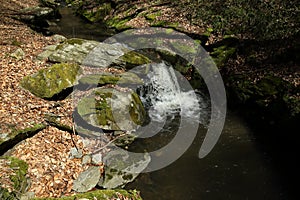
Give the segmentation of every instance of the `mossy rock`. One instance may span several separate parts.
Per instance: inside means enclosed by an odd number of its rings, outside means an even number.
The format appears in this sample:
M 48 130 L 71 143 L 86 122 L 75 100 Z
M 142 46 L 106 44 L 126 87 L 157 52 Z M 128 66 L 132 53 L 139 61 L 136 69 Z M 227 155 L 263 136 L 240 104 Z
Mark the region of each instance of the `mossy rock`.
M 20 83 L 23 88 L 28 90 L 36 96 L 41 98 L 50 99 L 58 95 L 75 84 L 77 76 L 80 72 L 80 68 L 78 64 L 61 63 L 59 64 L 55 64 L 48 68 L 39 70 L 36 74 L 29 76 L 24 77 Z
M 86 192 L 88 193 L 77 194 L 73 196 L 68 197 L 56 198 L 34 198 L 31 200 L 78 200 L 82 199 L 89 200 L 96 200 L 94 199 L 101 200 L 114 199 L 118 199 L 121 197 L 119 196 L 133 200 L 142 200 L 138 191 L 134 190 L 95 190 L 97 191 Z
M 8 200 L 13 200 L 18 199 L 20 198 L 22 194 L 26 192 L 27 185 L 27 179 L 25 175 L 26 175 L 28 167 L 27 163 L 23 161 L 13 157 L 0 157 L 0 160 L 5 160 L 5 162 L 9 166 L 5 166 L 12 170 L 12 172 L 9 178 L 11 182 L 13 187 L 13 191 L 11 192 L 10 192 L 5 188 L 0 187 L 0 195 L 1 199 Z M 1 176 L 0 179 L 1 181 Z
M 151 60 L 145 56 L 137 52 L 133 51 L 128 51 L 130 52 L 127 52 L 116 60 L 120 61 L 118 62 L 124 63 L 126 69 L 130 69 L 137 66 L 145 64 L 151 63 Z
M 145 119 L 146 115 L 143 105 L 139 97 L 136 93 L 131 91 L 123 92 L 110 88 L 96 88 L 89 96 L 82 98 L 79 102 L 77 106 L 77 110 L 80 117 L 87 123 L 93 126 L 106 130 L 128 130 L 126 131 L 134 130 L 140 125 L 142 125 Z
M 104 180 L 100 180 L 98 184 L 101 187 L 109 189 L 124 187 L 127 183 L 131 182 L 147 167 L 151 160 L 151 156 L 147 153 L 142 154 L 132 154 L 127 151 L 123 151 L 118 148 L 111 151 L 103 158 L 105 163 L 106 163 L 104 172 L 105 170 Z
M 136 84 L 140 85 L 144 83 L 143 82 L 136 74 L 130 72 L 126 72 L 122 74 L 113 74 L 109 73 L 95 74 L 84 76 L 78 80 L 79 84 L 88 85 L 97 85 L 99 86 L 109 84 L 122 84 L 120 85 L 126 84 L 124 85 L 132 84 Z

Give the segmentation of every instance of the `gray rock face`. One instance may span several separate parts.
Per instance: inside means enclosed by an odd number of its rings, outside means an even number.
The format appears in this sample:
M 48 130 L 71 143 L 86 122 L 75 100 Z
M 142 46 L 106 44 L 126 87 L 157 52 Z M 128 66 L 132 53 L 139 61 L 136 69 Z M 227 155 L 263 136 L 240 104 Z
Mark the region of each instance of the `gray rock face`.
M 99 45 L 99 42 L 88 40 L 81 39 L 77 38 L 73 38 L 67 40 L 62 43 L 57 45 L 54 50 L 47 50 L 51 52 L 47 52 L 49 53 L 48 60 L 52 62 L 75 62 L 79 64 L 81 64 L 84 59 L 89 52 L 98 45 Z
M 86 192 L 94 188 L 97 184 L 99 180 L 101 175 L 100 171 L 100 167 L 92 166 L 85 170 L 87 171 L 82 172 L 76 180 L 74 180 L 72 189 L 77 192 Z
M 98 185 L 105 188 L 110 189 L 121 187 L 123 187 L 128 183 L 133 181 L 138 175 L 140 173 L 147 167 L 151 160 L 150 154 L 128 154 L 130 152 L 118 149 L 108 153 L 104 158 L 104 162 L 106 163 L 105 170 L 105 176 L 104 180 L 99 181 Z
M 102 68 L 107 67 L 117 60 L 116 59 L 123 55 L 124 55 L 125 52 L 124 47 L 123 47 L 119 45 L 102 43 L 99 43 L 97 47 L 93 49 L 94 50 L 90 52 L 83 61 L 83 65 L 89 66 L 92 67 L 97 67 Z
M 115 89 L 109 88 L 96 88 L 91 94 L 85 97 L 80 100 L 77 106 L 77 110 L 81 118 L 87 123 L 95 127 L 107 130 L 124 130 L 131 131 L 136 129 L 140 125 L 144 122 L 146 114 L 143 106 L 141 101 L 136 93 L 132 91 L 126 91 L 122 92 Z

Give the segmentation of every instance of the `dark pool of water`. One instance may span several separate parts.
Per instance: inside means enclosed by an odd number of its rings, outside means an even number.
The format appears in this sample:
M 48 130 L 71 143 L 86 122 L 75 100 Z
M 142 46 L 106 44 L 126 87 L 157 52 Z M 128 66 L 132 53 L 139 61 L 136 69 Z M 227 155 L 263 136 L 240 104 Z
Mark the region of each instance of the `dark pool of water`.
M 199 128 L 198 134 L 192 146 L 186 151 L 182 157 L 167 167 L 163 169 L 149 173 L 141 174 L 137 180 L 126 187 L 128 189 L 132 189 L 136 188 L 141 191 L 143 199 L 148 200 L 200 200 L 231 199 L 235 200 L 248 199 L 288 199 L 288 195 L 277 171 L 272 165 L 272 159 L 258 147 L 251 131 L 243 121 L 236 115 L 232 113 L 227 115 L 225 126 L 221 136 L 218 142 L 211 153 L 203 159 L 198 159 L 198 152 L 203 139 L 206 133 L 206 128 Z M 162 136 L 159 140 L 163 140 Z M 146 143 L 141 145 L 148 145 Z

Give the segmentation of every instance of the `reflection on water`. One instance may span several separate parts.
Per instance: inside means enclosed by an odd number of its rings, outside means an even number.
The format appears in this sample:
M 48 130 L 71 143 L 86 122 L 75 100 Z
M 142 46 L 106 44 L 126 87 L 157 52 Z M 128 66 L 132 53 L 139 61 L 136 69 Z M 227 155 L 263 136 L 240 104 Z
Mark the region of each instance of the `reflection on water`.
M 232 199 L 236 200 L 247 199 L 287 199 L 286 195 L 279 179 L 279 176 L 271 166 L 269 158 L 260 151 L 255 144 L 255 142 L 251 137 L 252 133 L 243 122 L 235 115 L 231 113 L 227 117 L 226 123 L 220 139 L 210 154 L 206 157 L 202 159 L 197 158 L 200 146 L 206 133 L 205 128 L 199 128 L 198 135 L 193 144 L 183 156 L 171 165 L 163 169 L 153 172 L 145 174 L 141 174 L 136 181 L 128 185 L 127 189 L 136 189 L 140 190 L 144 200 L 196 200 L 203 199 L 207 200 L 224 199 Z M 151 143 L 157 143 L 164 140 L 162 136 Z M 142 146 L 147 145 L 147 142 L 138 144 Z
M 62 17 L 61 19 L 50 26 L 49 30 L 57 34 L 60 34 L 68 38 L 74 38 L 74 37 L 78 38 L 89 39 L 93 40 L 102 41 L 114 34 L 114 32 L 106 27 L 103 23 L 93 23 L 95 24 L 89 23 L 79 17 L 74 15 L 72 9 L 67 7 L 64 7 L 59 9 L 59 11 Z

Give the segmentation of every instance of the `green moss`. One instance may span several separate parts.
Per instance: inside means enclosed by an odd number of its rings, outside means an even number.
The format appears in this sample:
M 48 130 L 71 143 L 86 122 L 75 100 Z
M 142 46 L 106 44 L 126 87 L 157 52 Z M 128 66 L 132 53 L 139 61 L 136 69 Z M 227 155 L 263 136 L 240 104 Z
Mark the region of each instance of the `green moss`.
M 212 57 L 217 66 L 218 67 L 219 67 L 223 66 L 232 55 L 236 52 L 236 48 L 234 47 L 229 47 L 225 45 L 213 49 L 213 52 L 210 54 Z
M 127 69 L 131 69 L 131 68 L 136 66 L 150 63 L 151 61 L 150 59 L 143 55 L 134 51 L 131 51 L 124 54 L 124 55 L 119 58 L 118 59 L 126 63 L 126 67 Z
M 96 11 L 90 10 L 84 10 L 82 14 L 88 21 L 92 22 L 96 22 L 100 21 L 104 19 L 106 15 L 108 15 L 111 10 L 111 4 L 109 3 L 104 3 L 95 10 Z
M 119 31 L 125 30 L 133 27 L 130 26 L 125 24 L 129 21 L 130 21 L 130 18 L 120 19 L 119 17 L 115 17 L 111 19 L 108 19 L 106 22 L 108 26 L 109 24 L 109 27 L 114 28 Z
M 138 191 L 134 190 L 128 190 L 130 191 L 122 190 L 98 190 L 94 191 L 81 194 L 78 194 L 70 197 L 54 198 L 35 198 L 31 200 L 74 200 L 82 198 L 85 198 L 91 200 L 97 199 L 98 200 L 117 199 L 121 198 L 118 196 L 123 196 L 126 198 L 133 200 L 142 200 L 142 198 L 140 196 Z
M 10 194 L 8 191 L 8 190 L 1 187 L 0 188 L 0 195 L 2 199 L 19 199 L 22 193 L 23 194 L 24 193 L 27 187 L 27 180 L 25 175 L 26 175 L 28 167 L 27 163 L 23 161 L 13 157 L 0 157 L 0 159 L 4 159 L 8 160 L 9 166 L 9 168 L 13 170 L 13 174 L 9 177 L 11 181 L 13 184 L 13 190 Z
M 65 41 L 67 44 L 75 45 L 74 44 L 82 45 L 85 40 L 84 39 L 76 38 L 71 38 Z
M 17 40 L 13 39 L 11 43 L 11 45 L 20 47 L 22 44 L 22 43 Z
M 59 64 L 55 64 L 51 67 L 46 69 L 39 70 L 35 75 L 29 76 L 24 77 L 20 84 L 24 88 L 28 90 L 35 95 L 42 98 L 51 98 L 55 95 L 59 94 L 64 90 L 70 87 L 75 83 L 77 75 L 79 72 L 80 67 L 77 64 L 61 63 Z
M 145 17 L 148 21 L 149 20 L 153 21 L 157 19 L 156 18 L 157 16 L 161 16 L 161 11 L 156 12 L 145 15 Z

